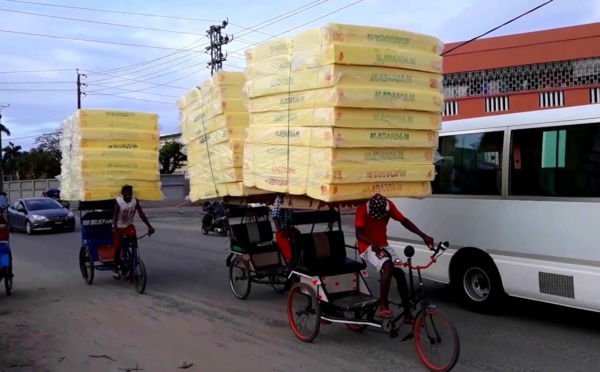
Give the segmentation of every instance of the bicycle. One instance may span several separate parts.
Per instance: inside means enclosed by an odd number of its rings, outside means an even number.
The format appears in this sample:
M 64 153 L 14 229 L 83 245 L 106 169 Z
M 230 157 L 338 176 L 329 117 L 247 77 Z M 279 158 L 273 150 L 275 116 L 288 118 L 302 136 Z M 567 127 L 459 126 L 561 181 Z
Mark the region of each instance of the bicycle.
M 320 270 L 322 258 L 308 264 L 315 269 L 295 270 L 291 273 L 300 277 L 300 282 L 293 285 L 288 298 L 288 318 L 292 329 L 297 338 L 305 342 L 312 342 L 318 334 L 322 321 L 344 324 L 352 331 L 361 332 L 370 327 L 381 329 L 375 332 L 388 333 L 391 338 L 397 338 L 401 327 L 405 322 L 406 315 L 404 311 L 392 319 L 383 318 L 376 316 L 379 305 L 379 299 L 373 296 L 364 278 L 368 276 L 364 262 L 353 261 L 344 256 L 346 247 L 357 248 L 352 246 L 340 245 L 344 236 L 338 236 L 336 240 L 332 237 L 328 240 L 337 244 L 330 244 L 329 251 L 331 256 L 344 258 L 343 264 L 339 267 L 328 266 Z M 421 271 L 432 266 L 449 246 L 448 242 L 439 243 L 433 251 L 428 264 L 423 266 L 414 266 L 411 261 L 415 253 L 414 247 L 408 245 L 404 250 L 407 261 L 396 260 L 393 266 L 409 268 L 410 314 L 415 316 L 411 330 L 401 341 L 405 341 L 414 338 L 420 359 L 430 371 L 445 372 L 454 369 L 460 354 L 460 341 L 456 328 L 434 305 L 430 304 L 425 295 Z M 437 318 L 449 331 L 449 340 L 451 352 L 447 362 L 442 364 L 434 361 L 427 353 L 427 347 L 436 347 L 444 344 L 437 325 L 433 322 Z M 315 322 L 307 332 L 301 331 L 301 323 L 294 318 L 301 315 L 315 316 Z M 294 300 L 297 294 L 310 301 L 294 310 Z M 415 291 L 413 271 L 417 271 L 420 287 Z M 330 287 L 332 283 L 327 277 L 335 277 L 334 288 Z M 401 304 L 390 301 L 390 304 L 402 309 Z M 315 257 L 314 252 L 308 251 L 309 256 Z M 328 232 L 324 234 L 332 234 L 336 232 Z
M 138 241 L 151 234 L 147 233 L 139 237 L 133 239 L 126 235 L 122 235 L 122 244 L 117 254 L 123 251 L 122 257 L 117 264 L 119 275 L 125 279 L 130 279 L 130 283 L 135 284 L 137 293 L 142 295 L 145 290 L 147 279 L 145 265 L 143 261 L 139 250 Z M 132 271 L 135 275 L 131 275 Z

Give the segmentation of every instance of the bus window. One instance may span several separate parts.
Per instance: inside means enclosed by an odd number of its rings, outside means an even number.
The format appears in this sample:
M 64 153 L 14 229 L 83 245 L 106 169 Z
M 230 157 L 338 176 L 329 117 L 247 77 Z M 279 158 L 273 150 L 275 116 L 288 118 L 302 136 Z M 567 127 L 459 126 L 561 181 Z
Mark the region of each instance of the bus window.
M 440 137 L 438 151 L 444 159 L 436 164 L 436 177 L 432 184 L 433 194 L 481 195 L 501 196 L 501 180 L 502 156 L 504 132 L 500 131 Z
M 512 130 L 512 138 L 510 184 L 509 194 L 517 196 L 576 197 L 600 197 L 600 124 L 593 123 L 568 126 L 517 130 Z

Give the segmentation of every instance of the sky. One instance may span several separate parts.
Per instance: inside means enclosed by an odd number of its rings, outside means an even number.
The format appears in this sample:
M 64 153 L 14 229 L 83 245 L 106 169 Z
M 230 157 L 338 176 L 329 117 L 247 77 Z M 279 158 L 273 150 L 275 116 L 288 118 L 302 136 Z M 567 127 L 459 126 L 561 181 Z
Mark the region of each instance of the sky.
M 314 0 L 295 1 L 255 0 L 246 2 L 239 0 L 152 0 L 102 1 L 34 0 L 28 1 L 0 0 L 0 105 L 11 104 L 2 110 L 2 122 L 12 133 L 4 142 L 10 141 L 26 149 L 32 146 L 36 136 L 54 131 L 77 108 L 76 69 L 86 76 L 82 78 L 86 95 L 82 100 L 82 108 L 96 108 L 151 112 L 159 114 L 163 134 L 179 132 L 179 112 L 175 101 L 211 75 L 206 64 L 210 57 L 203 50 L 208 44 L 206 29 L 229 18 L 225 32 L 235 39 L 223 49 L 230 54 L 223 70 L 244 71 L 244 50 L 274 37 L 292 36 L 306 29 L 322 26 L 330 22 L 397 28 L 436 36 L 446 43 L 468 40 L 546 1 L 540 0 Z M 573 0 L 556 0 L 543 8 L 493 33 L 489 37 L 563 27 L 600 21 L 600 0 L 578 0 L 574 7 Z M 112 12 L 65 8 L 57 6 L 102 9 Z M 164 17 L 124 14 L 118 12 L 159 15 Z M 69 40 L 64 38 L 88 39 L 88 41 Z

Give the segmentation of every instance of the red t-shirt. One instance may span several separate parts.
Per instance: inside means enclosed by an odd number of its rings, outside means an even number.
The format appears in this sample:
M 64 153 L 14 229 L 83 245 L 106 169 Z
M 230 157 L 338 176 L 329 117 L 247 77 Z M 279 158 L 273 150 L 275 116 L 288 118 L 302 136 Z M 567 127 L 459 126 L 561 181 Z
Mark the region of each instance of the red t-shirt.
M 366 204 L 361 205 L 357 210 L 355 220 L 355 228 L 362 228 L 363 234 L 376 245 L 380 247 L 388 246 L 387 235 L 387 226 L 390 218 L 400 222 L 402 222 L 405 218 L 402 213 L 398 210 L 392 201 L 388 200 L 389 208 L 386 218 L 382 219 L 373 219 L 368 213 Z M 364 253 L 370 245 L 368 243 L 358 240 L 358 247 L 360 254 Z

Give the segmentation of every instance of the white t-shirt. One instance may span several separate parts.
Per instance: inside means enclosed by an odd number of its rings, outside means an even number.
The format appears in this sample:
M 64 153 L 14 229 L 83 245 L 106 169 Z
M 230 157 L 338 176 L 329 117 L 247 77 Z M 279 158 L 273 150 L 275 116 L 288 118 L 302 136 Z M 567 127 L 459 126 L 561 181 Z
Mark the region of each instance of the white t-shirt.
M 134 196 L 129 203 L 125 202 L 122 197 L 117 197 L 116 201 L 119 206 L 119 211 L 118 215 L 117 228 L 125 228 L 133 224 L 134 218 L 136 212 L 137 200 Z

